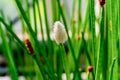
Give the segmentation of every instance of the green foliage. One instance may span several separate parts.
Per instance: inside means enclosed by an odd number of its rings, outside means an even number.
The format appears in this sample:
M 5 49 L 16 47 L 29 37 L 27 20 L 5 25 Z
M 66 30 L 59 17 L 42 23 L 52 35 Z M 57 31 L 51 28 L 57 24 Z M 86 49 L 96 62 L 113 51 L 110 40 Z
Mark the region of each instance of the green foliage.
M 65 3 L 61 4 L 61 0 L 51 0 L 51 3 L 49 3 L 51 7 L 51 13 L 48 13 L 48 9 L 47 1 L 49 0 L 32 0 L 32 6 L 30 5 L 29 0 L 25 0 L 26 8 L 23 7 L 23 0 L 14 0 L 16 6 L 19 13 L 19 21 L 22 23 L 23 33 L 22 35 L 25 36 L 24 32 L 25 33 L 27 33 L 30 44 L 32 47 L 34 51 L 34 55 L 29 53 L 28 48 L 27 46 L 26 48 L 26 43 L 19 38 L 12 28 L 14 27 L 14 25 L 11 20 L 8 20 L 4 18 L 8 16 L 4 14 L 2 10 L 1 9 L 0 18 L 0 39 L 2 40 L 2 44 L 0 44 L 0 46 L 3 46 L 2 50 L 6 58 L 9 69 L 9 73 L 12 79 L 13 80 L 18 80 L 18 73 L 21 71 L 23 76 L 25 76 L 26 80 L 30 79 L 29 78 L 33 79 L 34 76 L 36 76 L 37 80 L 62 80 L 62 75 L 65 71 L 67 80 L 70 80 L 70 74 L 73 73 L 73 80 L 82 80 L 81 75 L 84 70 L 87 74 L 87 79 L 90 80 L 119 80 L 120 78 L 120 43 L 120 0 L 105 0 L 105 4 L 106 5 L 100 5 L 100 13 L 99 17 L 96 17 L 95 12 L 96 12 L 95 5 L 95 0 L 86 0 L 86 5 L 85 14 L 82 20 L 82 14 L 81 8 L 82 4 L 82 0 L 72 0 L 71 13 L 71 17 L 67 18 L 67 14 L 65 11 Z M 51 38 L 51 31 L 52 33 L 50 22 L 52 22 L 52 26 L 56 21 L 60 21 L 63 22 L 64 26 L 67 33 L 68 39 L 66 43 L 61 45 L 62 44 L 56 44 Z M 18 59 L 16 60 L 16 57 L 14 51 L 13 45 L 12 45 L 8 43 L 13 43 L 17 46 L 14 46 L 16 50 L 16 52 Z M 38 38 L 39 32 L 38 23 L 40 27 L 41 40 L 41 44 Z M 93 66 L 93 71 L 89 72 L 88 73 L 87 67 L 89 66 Z M 98 23 L 98 28 L 99 32 L 97 36 L 96 33 L 96 23 Z M 49 21 L 48 14 L 52 14 L 52 21 Z M 31 14 L 31 9 L 34 11 L 32 12 L 33 16 L 29 15 Z M 20 71 L 19 71 L 18 67 L 20 66 Z M 98 0 L 99 2 L 104 0 Z M 77 16 L 76 13 L 76 8 L 77 10 Z M 18 60 L 19 64 L 19 66 L 17 62 L 17 61 Z M 34 23 L 34 25 L 31 24 Z M 69 19 L 71 20 L 66 20 Z M 45 37 L 46 34 L 46 39 Z

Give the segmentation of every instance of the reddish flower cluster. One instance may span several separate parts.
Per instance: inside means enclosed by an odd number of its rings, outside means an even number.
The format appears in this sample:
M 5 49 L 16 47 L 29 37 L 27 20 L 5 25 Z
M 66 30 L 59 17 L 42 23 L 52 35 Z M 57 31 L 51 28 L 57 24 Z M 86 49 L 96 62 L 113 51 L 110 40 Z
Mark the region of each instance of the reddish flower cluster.
M 93 68 L 93 66 L 88 66 L 88 71 L 91 72 L 92 72 Z
M 34 51 L 32 46 L 29 40 L 30 39 L 25 39 L 25 43 L 27 48 L 29 52 L 29 53 L 34 54 Z
M 102 8 L 104 6 L 105 2 L 105 0 L 99 0 L 99 2 Z

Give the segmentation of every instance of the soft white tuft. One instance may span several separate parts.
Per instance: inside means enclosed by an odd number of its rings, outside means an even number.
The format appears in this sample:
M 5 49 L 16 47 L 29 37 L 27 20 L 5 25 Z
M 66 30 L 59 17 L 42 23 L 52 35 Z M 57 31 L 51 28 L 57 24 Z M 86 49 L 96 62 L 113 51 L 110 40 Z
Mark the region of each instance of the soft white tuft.
M 60 21 L 56 21 L 54 24 L 54 30 L 53 28 L 54 34 L 54 39 L 58 44 L 63 43 L 67 40 L 67 34 L 64 26 Z

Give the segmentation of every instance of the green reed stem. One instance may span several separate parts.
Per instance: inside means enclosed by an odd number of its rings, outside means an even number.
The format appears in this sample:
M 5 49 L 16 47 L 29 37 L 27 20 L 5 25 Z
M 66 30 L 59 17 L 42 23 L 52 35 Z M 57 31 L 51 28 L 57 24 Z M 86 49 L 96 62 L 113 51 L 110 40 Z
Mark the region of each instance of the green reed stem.
M 78 28 L 78 36 L 80 32 L 80 30 L 81 18 L 81 0 L 78 0 L 78 26 L 77 24 Z
M 23 47 L 23 49 L 26 49 L 25 45 L 23 43 L 14 32 L 13 32 L 8 24 L 6 24 L 6 23 L 0 16 L 0 21 L 5 27 L 8 31 L 9 32 L 10 32 L 12 36 L 16 39 L 21 47 Z
M 30 35 L 33 37 L 35 37 L 35 33 L 33 30 L 29 20 L 23 8 L 22 9 L 22 5 L 20 1 L 19 0 L 15 0 L 16 5 L 17 3 L 17 7 L 18 7 L 21 14 L 27 26 L 29 31 L 30 31 Z M 36 39 L 37 38 L 35 38 L 35 39 Z
M 90 4 L 87 0 L 87 8 L 85 13 L 85 17 L 84 20 L 82 24 L 82 32 L 84 33 L 86 29 L 87 23 L 89 16 L 88 18 L 89 14 L 89 8 Z M 76 59 L 80 60 L 80 56 L 81 50 L 83 46 L 82 42 L 83 44 L 83 40 L 84 39 L 80 40 L 80 43 L 78 53 L 78 58 Z M 83 36 L 82 37 L 83 39 Z
M 70 21 L 72 35 L 72 39 L 76 38 L 75 37 L 75 24 L 73 23 L 75 11 L 76 0 L 73 0 L 72 5 L 72 10 L 71 14 L 72 12 L 71 17 L 71 23 Z
M 62 66 L 62 59 L 60 51 L 61 53 L 61 49 L 59 48 L 57 52 L 57 72 L 58 80 L 62 80 L 62 75 L 63 71 Z
M 60 11 L 59 12 L 60 12 L 60 14 L 62 17 L 68 37 L 68 43 L 69 43 L 70 49 L 71 50 L 74 61 L 74 63 L 77 62 L 75 55 L 74 50 L 71 42 L 70 37 L 68 32 L 67 23 L 64 15 L 61 6 L 60 6 L 60 0 L 57 0 L 58 6 Z M 76 64 L 77 65 L 77 64 Z M 77 67 L 77 66 L 76 67 Z
M 81 29 L 82 32 L 85 32 L 87 25 L 87 21 L 88 23 L 90 11 L 89 10 L 90 4 L 90 0 L 87 0 L 87 4 L 85 13 L 85 17 L 84 17 Z
M 57 72 L 58 80 L 62 80 L 63 69 L 61 68 L 63 67 L 62 62 L 62 57 L 60 51 L 61 53 L 61 49 L 59 45 L 59 49 L 57 51 Z M 60 9 L 58 8 L 58 4 L 57 6 L 57 16 L 56 20 L 59 21 L 60 21 Z
M 44 11 L 44 15 L 46 27 L 46 31 L 48 40 L 50 40 L 50 35 L 49 24 L 47 14 L 46 4 L 46 0 L 43 0 Z
M 104 48 L 104 26 L 105 28 L 104 24 L 104 20 L 105 22 L 104 17 L 104 7 L 102 7 L 102 12 L 101 16 L 102 14 L 101 18 L 100 29 L 100 50 L 97 56 L 97 62 L 96 73 L 95 80 L 100 80 L 100 76 L 102 73 L 102 79 L 105 80 L 106 80 L 106 68 L 105 70 L 106 66 L 106 60 L 104 59 L 106 59 L 104 51 L 105 51 Z M 104 68 L 103 66 L 104 64 Z
M 116 78 L 113 78 L 113 73 L 114 75 L 113 70 L 115 66 L 116 59 L 114 58 L 112 62 L 112 64 L 110 68 L 110 71 L 109 80 L 114 80 Z M 117 80 L 118 80 L 118 79 L 117 78 Z
M 46 63 L 50 67 L 48 68 L 50 72 L 54 73 L 54 71 L 53 68 L 51 67 L 47 58 L 45 55 L 44 51 L 42 50 L 41 46 L 37 44 L 39 44 L 39 41 L 37 40 L 37 37 L 35 37 L 35 34 L 34 31 L 33 31 L 29 19 L 27 17 L 24 10 L 23 10 L 22 6 L 19 0 L 15 0 L 16 3 L 20 11 L 21 14 L 24 14 L 22 16 L 25 22 L 26 22 L 28 28 L 30 33 L 30 36 L 32 38 L 32 40 L 35 40 L 33 41 L 35 45 L 34 45 L 34 48 L 35 50 L 39 51 L 39 49 L 40 49 L 41 53 Z M 49 41 L 48 41 L 48 44 L 49 46 L 48 46 L 49 51 L 51 51 L 53 48 L 50 46 L 51 45 L 51 42 L 50 42 L 50 37 L 48 38 Z M 39 55 L 38 52 L 37 53 L 36 56 L 38 56 L 37 58 L 39 58 Z M 46 25 L 48 26 L 48 23 L 46 22 Z M 47 21 L 46 18 L 47 18 L 47 16 L 45 16 L 46 17 L 45 20 Z M 54 74 L 52 74 L 55 77 L 55 75 Z M 49 31 L 47 33 L 48 34 Z M 43 2 L 45 2 L 43 1 Z M 38 49 L 38 48 L 40 48 Z M 45 5 L 44 5 L 45 6 Z M 46 7 L 45 7 L 46 8 Z M 46 9 L 45 9 L 46 10 Z M 47 29 L 48 30 L 48 29 Z M 48 35 L 49 36 L 49 35 Z M 51 56 L 52 56 L 52 55 Z
M 75 10 L 76 0 L 73 0 L 72 5 L 72 10 L 71 14 L 72 12 L 71 17 L 71 23 L 72 25 L 72 21 L 74 18 Z
M 86 42 L 84 38 L 84 31 L 82 34 L 82 41 L 84 45 L 84 49 L 88 60 L 89 65 L 93 65 L 91 59 L 90 55 L 88 51 Z M 92 73 L 93 80 L 95 80 L 95 75 L 93 70 Z
M 116 1 L 111 0 L 107 0 L 107 12 L 109 12 L 108 15 L 108 69 L 111 64 L 112 60 L 112 58 L 116 57 L 117 58 L 113 69 L 113 74 L 111 75 L 110 72 L 108 76 L 112 76 L 114 77 L 111 79 L 115 79 L 118 80 L 118 74 L 117 76 L 118 72 L 118 64 L 117 62 L 118 60 L 117 61 L 118 57 L 117 42 L 117 38 L 118 32 L 117 34 L 118 27 L 116 26 L 117 22 L 116 24 L 117 20 L 116 14 L 117 16 L 116 11 L 117 11 L 116 8 L 117 5 L 115 4 L 117 4 Z
M 115 1 L 111 0 L 111 4 L 112 18 L 112 42 L 113 40 L 112 45 L 113 43 L 112 50 L 113 48 L 112 53 L 112 58 L 117 58 L 115 64 L 114 63 L 113 74 L 113 79 L 119 80 L 118 79 L 118 74 L 117 76 L 118 72 L 118 53 L 117 42 L 118 38 L 116 37 L 118 37 L 118 33 L 117 32 L 118 28 L 117 23 L 118 25 L 117 20 L 117 16 L 116 18 L 117 13 L 117 9 L 116 11 L 117 5 L 116 6 L 117 2 L 118 1 Z
M 52 14 L 52 23 L 54 23 L 57 19 L 57 9 L 56 0 L 51 0 L 51 4 Z
M 34 29 L 37 37 L 38 30 L 37 32 L 37 27 L 36 14 L 36 0 L 33 0 L 33 8 L 34 20 Z
M 119 15 L 120 11 L 120 0 L 117 0 L 118 2 L 117 1 L 118 5 L 118 34 L 119 42 L 118 40 L 119 44 L 119 49 L 118 53 L 120 53 L 120 13 Z M 118 54 L 118 64 L 120 64 L 120 54 Z
M 70 74 L 69 67 L 67 62 L 67 58 L 65 50 L 63 44 L 61 44 L 59 45 L 61 52 L 61 54 L 60 52 L 63 64 L 66 74 L 67 80 L 70 80 Z
M 52 42 L 50 38 L 50 32 L 49 27 L 50 29 L 49 24 L 47 14 L 46 4 L 46 0 L 43 0 L 44 11 L 44 15 L 46 27 L 47 38 L 48 42 L 48 51 L 50 55 L 50 60 L 52 61 L 50 61 L 53 65 L 53 55 L 54 51 L 53 53 L 54 49 L 53 51 L 53 46 Z
M 1 17 L 0 20 L 1 22 L 2 20 L 2 22 L 5 26 L 6 28 L 12 35 L 18 42 L 22 47 L 24 49 L 26 50 L 24 51 L 27 51 L 26 47 L 16 35 L 10 28 L 4 21 Z M 35 59 L 37 63 L 38 64 L 40 69 L 42 72 L 45 72 L 43 71 L 42 71 L 43 70 L 44 70 L 44 68 L 42 64 L 38 61 L 37 57 L 35 57 Z M 46 72 L 49 74 L 49 72 L 47 70 Z M 44 73 L 41 74 L 44 75 L 46 74 Z M 41 70 L 41 67 L 42 69 L 42 70 Z M 43 76 L 43 77 L 44 77 L 45 76 Z
M 89 80 L 90 72 L 87 72 L 86 80 Z
M 94 4 L 94 0 L 91 0 L 90 3 L 90 13 L 91 25 L 90 25 L 92 29 L 92 45 L 94 57 L 94 69 L 96 72 L 96 65 L 97 55 L 97 51 L 96 40 L 95 27 L 95 17 Z
M 26 10 L 29 20 L 30 18 L 30 7 L 29 0 L 26 0 Z
M 47 80 L 45 79 L 47 79 L 46 75 L 48 75 L 50 79 L 53 79 L 53 77 L 51 73 L 49 73 L 48 68 L 47 68 L 44 66 L 43 65 L 39 60 L 37 57 L 38 56 L 34 56 L 32 57 L 36 60 L 35 61 L 39 67 L 42 74 L 43 79 Z
M 25 13 L 19 1 L 17 0 L 16 1 L 17 5 L 18 4 L 21 14 L 24 14 L 22 15 L 27 25 L 32 37 L 33 37 L 36 42 L 36 44 L 39 44 L 39 43 L 35 37 L 34 35 L 35 35 L 32 29 L 28 19 L 26 15 L 23 13 Z M 47 58 L 46 58 L 44 53 L 42 52 L 41 52 L 43 56 L 43 57 L 45 60 L 46 63 L 47 61 L 47 66 L 49 64 Z M 11 31 L 12 36 L 13 35 L 15 34 L 13 33 L 12 32 L 8 27 L 7 27 L 9 31 Z M 49 69 L 51 69 L 52 69 L 50 65 L 49 68 L 48 67 L 49 71 L 53 72 Z M 19 40 L 15 35 L 16 39 L 18 39 L 19 43 L 20 41 Z M 38 51 L 37 54 L 38 57 L 36 58 L 39 58 L 38 53 Z M 37 49 L 34 50 L 37 51 L 39 50 Z M 39 45 L 37 46 L 40 47 Z M 40 49 L 42 48 L 38 48 Z M 53 75 L 55 74 L 51 74 Z M 26 50 L 27 50 L 27 49 L 26 48 Z M 39 64 L 39 63 L 38 62 L 38 64 Z M 39 65 L 39 67 L 40 67 L 40 66 Z M 53 77 L 54 76 L 52 76 L 52 77 Z
M 42 18 L 40 8 L 39 4 L 40 6 L 40 4 L 38 0 L 36 0 L 38 13 L 39 16 L 40 28 L 42 36 L 42 44 L 44 45 L 42 45 L 45 56 L 46 54 L 46 43 L 45 42 L 43 29 Z
M 43 78 L 39 69 L 39 67 L 35 61 L 34 62 L 34 66 L 36 77 L 37 80 L 43 80 Z
M 6 37 L 4 33 L 1 25 L 0 26 L 0 31 L 3 44 L 4 50 L 5 55 L 7 60 L 8 66 L 9 64 L 10 71 L 11 75 L 10 73 L 12 80 L 18 80 L 18 73 L 15 65 L 14 62 L 12 55 L 12 53 L 9 45 L 7 41 Z
M 76 71 L 76 69 L 78 73 L 79 65 L 77 64 L 77 60 L 75 56 L 75 52 L 73 48 L 72 41 L 71 43 L 70 37 L 68 31 L 66 19 L 63 12 L 61 7 L 60 4 L 60 0 L 57 0 L 59 11 L 60 9 L 60 14 L 63 20 L 65 27 L 68 37 L 68 42 L 72 55 L 74 62 L 75 66 L 75 70 L 76 68 L 75 73 Z
M 56 78 L 55 74 L 54 74 L 53 68 L 49 62 L 46 55 L 45 55 L 44 50 L 41 50 L 42 56 L 46 64 L 48 65 L 45 66 L 47 67 L 46 69 L 47 69 L 47 75 L 50 75 L 50 77 L 52 80 L 55 80 Z M 39 61 L 41 60 L 39 60 L 39 52 L 38 52 L 39 51 L 38 48 L 35 48 L 35 45 L 33 45 L 34 46 L 34 51 L 35 51 L 36 55 L 35 55 L 36 57 L 34 57 L 37 60 L 37 63 L 41 69 L 42 68 L 40 65 L 42 65 L 42 64 L 40 64 L 40 62 L 38 63 L 38 59 Z M 42 49 L 42 46 L 40 46 L 40 49 Z M 44 67 L 43 68 L 44 68 Z
M 85 13 L 85 17 L 82 24 L 82 32 L 84 33 L 86 29 L 87 23 L 89 16 L 89 8 L 90 4 L 88 0 L 87 3 L 87 8 Z M 80 43 L 78 52 L 78 56 L 77 60 L 80 60 L 80 56 L 81 50 L 83 46 L 82 42 L 83 44 L 83 40 L 84 39 L 80 40 Z M 83 37 L 83 36 L 82 35 L 82 37 Z
M 57 20 L 60 21 L 60 16 L 61 18 L 60 13 L 60 9 L 57 1 Z
M 111 0 L 107 0 L 106 3 L 107 17 L 108 18 L 107 25 L 108 25 L 106 29 L 107 31 L 106 30 L 107 34 L 107 40 L 108 44 L 107 42 L 108 52 L 108 69 L 111 64 L 112 58 L 112 52 L 111 54 L 112 50 L 112 46 L 114 46 L 110 43 L 112 43 L 112 36 L 111 29 L 112 29 L 110 21 L 112 20 L 112 13 L 110 5 L 111 7 Z M 109 73 L 108 76 L 110 75 Z
M 38 5 L 40 5 L 38 0 L 36 0 L 38 13 L 39 16 L 40 26 L 42 36 L 42 40 L 45 46 L 45 42 L 43 29 L 42 19 L 41 15 L 40 6 Z

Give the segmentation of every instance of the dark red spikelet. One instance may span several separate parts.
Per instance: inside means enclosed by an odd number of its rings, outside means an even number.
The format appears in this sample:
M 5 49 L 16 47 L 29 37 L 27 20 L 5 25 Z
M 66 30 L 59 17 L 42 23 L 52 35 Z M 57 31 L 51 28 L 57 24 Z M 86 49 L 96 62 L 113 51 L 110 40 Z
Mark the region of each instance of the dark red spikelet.
M 99 2 L 102 8 L 104 6 L 105 2 L 105 0 L 99 0 Z
M 92 72 L 93 68 L 93 66 L 88 66 L 88 71 L 91 72 Z
M 25 39 L 25 43 L 27 48 L 29 52 L 29 53 L 34 54 L 34 51 L 32 46 L 29 40 L 30 39 Z

